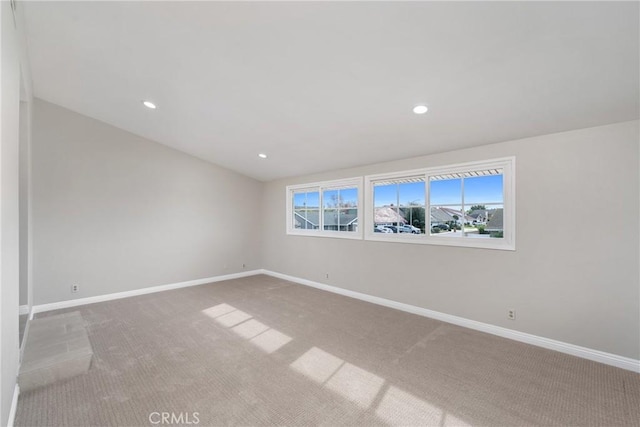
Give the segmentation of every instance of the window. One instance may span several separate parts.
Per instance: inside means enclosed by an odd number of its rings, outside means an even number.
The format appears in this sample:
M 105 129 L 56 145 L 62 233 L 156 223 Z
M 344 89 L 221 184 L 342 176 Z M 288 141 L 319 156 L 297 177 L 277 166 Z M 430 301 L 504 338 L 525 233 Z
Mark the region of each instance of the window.
M 416 176 L 377 181 L 373 183 L 373 199 L 374 203 L 373 228 L 373 233 L 401 234 L 399 233 L 418 234 L 424 233 L 427 225 L 425 218 L 425 176 Z
M 370 240 L 395 241 L 455 246 L 462 246 L 498 249 L 515 249 L 515 189 L 514 180 L 515 158 L 508 158 L 481 162 L 477 162 L 406 172 L 369 176 L 365 177 L 367 208 L 366 219 L 372 222 L 365 230 L 365 237 Z
M 295 229 L 319 229 L 319 206 L 319 191 L 317 190 L 306 190 L 294 191 L 293 196 L 293 225 Z
M 323 230 L 353 232 L 357 231 L 358 225 L 358 187 L 345 187 L 341 188 L 331 187 L 323 191 Z
M 362 233 L 359 226 L 361 198 L 361 178 L 333 181 L 287 187 L 287 234 L 294 234 L 329 237 L 362 238 Z

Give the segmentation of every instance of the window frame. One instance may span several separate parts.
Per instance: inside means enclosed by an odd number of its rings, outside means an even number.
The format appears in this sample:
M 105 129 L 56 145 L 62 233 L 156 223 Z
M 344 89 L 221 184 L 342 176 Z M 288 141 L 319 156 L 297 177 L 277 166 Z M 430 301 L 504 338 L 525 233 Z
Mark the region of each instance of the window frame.
M 388 173 L 364 176 L 364 221 L 363 228 L 365 240 L 387 242 L 423 244 L 503 250 L 515 250 L 515 236 L 516 232 L 515 219 L 515 156 L 502 158 L 469 162 Z M 430 230 L 431 205 L 430 200 L 430 176 L 473 171 L 479 169 L 502 169 L 503 183 L 503 237 L 481 239 L 475 238 L 431 235 Z M 373 232 L 375 211 L 374 200 L 374 186 L 376 182 L 407 178 L 417 176 L 424 176 L 425 188 L 425 219 L 426 225 L 424 234 L 395 233 L 391 234 Z
M 361 177 L 352 178 L 292 185 L 286 186 L 286 235 L 292 235 L 352 239 L 363 239 L 363 213 L 364 209 L 363 178 Z M 357 212 L 357 219 L 358 227 L 357 231 L 324 230 L 324 192 L 328 190 L 341 188 L 342 187 L 353 187 L 357 189 Z M 294 209 L 293 206 L 293 194 L 303 190 L 307 192 L 314 191 L 318 191 L 319 195 L 319 229 L 298 229 L 294 227 L 293 220 Z

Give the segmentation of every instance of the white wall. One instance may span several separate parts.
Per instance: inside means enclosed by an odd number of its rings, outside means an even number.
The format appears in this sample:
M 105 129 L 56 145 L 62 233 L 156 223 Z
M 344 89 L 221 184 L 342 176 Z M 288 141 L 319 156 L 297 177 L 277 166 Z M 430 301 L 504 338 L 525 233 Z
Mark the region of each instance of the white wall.
M 29 141 L 30 129 L 29 117 L 30 113 L 30 103 L 26 100 L 21 99 L 19 110 L 19 245 L 20 249 L 19 260 L 19 302 L 20 306 L 29 306 L 29 210 L 30 206 L 29 201 L 29 187 L 30 145 Z
M 18 323 L 20 252 L 19 230 L 20 226 L 19 202 L 20 100 L 22 75 L 24 97 L 27 102 L 25 112 L 29 115 L 31 87 L 24 34 L 23 18 L 21 11 L 22 4 L 18 3 L 15 21 L 9 1 L 1 1 L 0 6 L 0 42 L 1 46 L 0 75 L 0 185 L 1 192 L 0 205 L 0 384 L 0 425 L 7 425 L 11 408 L 19 361 Z
M 52 104 L 36 99 L 34 103 L 32 138 L 32 173 L 33 273 L 34 305 L 119 292 L 239 272 L 260 267 L 260 199 L 262 183 Z M 70 293 L 72 283 L 81 286 L 78 293 Z
M 608 126 L 598 127 L 369 166 L 271 182 L 266 185 L 264 195 L 263 267 L 270 270 L 478 321 L 636 359 L 640 359 L 639 230 L 639 123 L 635 121 Z M 517 219 L 517 251 L 505 251 L 285 235 L 285 189 L 287 185 L 501 157 L 516 155 Z M 517 320 L 506 320 L 506 310 L 516 308 Z

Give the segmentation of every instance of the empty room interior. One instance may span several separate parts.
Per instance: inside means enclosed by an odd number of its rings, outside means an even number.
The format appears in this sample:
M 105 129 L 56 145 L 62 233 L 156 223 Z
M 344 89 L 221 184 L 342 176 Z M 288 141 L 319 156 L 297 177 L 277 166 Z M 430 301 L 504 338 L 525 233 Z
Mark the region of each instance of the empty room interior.
M 640 426 L 640 2 L 334 2 L 0 1 L 0 188 L 0 426 L 152 426 L 156 425 L 331 426 Z

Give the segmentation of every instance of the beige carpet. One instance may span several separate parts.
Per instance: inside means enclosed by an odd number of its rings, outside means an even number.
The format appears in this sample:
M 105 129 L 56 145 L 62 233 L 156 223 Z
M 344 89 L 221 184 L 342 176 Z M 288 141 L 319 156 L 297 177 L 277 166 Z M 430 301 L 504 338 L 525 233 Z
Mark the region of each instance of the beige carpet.
M 16 421 L 17 426 L 162 425 L 163 420 L 172 424 L 226 425 L 431 425 L 435 426 L 464 425 L 512 426 L 539 425 L 640 425 L 640 375 L 634 373 L 325 292 L 265 276 L 253 277 L 130 298 L 80 307 L 95 354 L 92 367 L 86 375 L 20 395 Z

